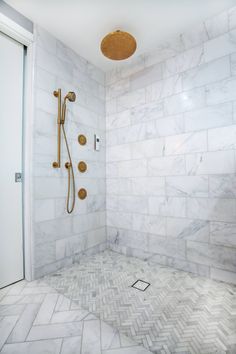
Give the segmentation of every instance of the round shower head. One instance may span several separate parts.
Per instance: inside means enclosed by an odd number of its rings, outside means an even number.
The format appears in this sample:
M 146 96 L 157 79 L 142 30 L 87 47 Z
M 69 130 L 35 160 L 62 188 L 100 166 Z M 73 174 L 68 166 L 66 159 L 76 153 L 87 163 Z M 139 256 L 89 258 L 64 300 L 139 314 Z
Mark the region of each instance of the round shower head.
M 65 101 L 67 98 L 70 102 L 74 102 L 76 99 L 76 94 L 73 92 L 68 92 L 66 96 L 65 97 Z
M 136 50 L 137 45 L 136 42 L 135 38 L 129 33 L 119 30 L 110 33 L 104 37 L 101 43 L 101 50 L 103 54 L 103 55 L 112 60 L 123 60 L 128 58 L 132 55 L 133 55 Z

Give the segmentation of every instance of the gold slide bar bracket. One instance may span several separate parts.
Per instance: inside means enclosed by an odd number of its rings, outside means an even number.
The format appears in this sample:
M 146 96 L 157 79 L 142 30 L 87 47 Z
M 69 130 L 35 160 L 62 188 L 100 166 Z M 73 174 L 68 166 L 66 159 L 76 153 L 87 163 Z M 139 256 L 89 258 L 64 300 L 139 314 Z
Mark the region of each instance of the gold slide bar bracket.
M 59 90 L 53 92 L 54 96 L 58 98 L 58 111 L 57 128 L 57 161 L 54 161 L 52 165 L 55 168 L 60 168 L 61 166 L 61 89 L 57 89 Z

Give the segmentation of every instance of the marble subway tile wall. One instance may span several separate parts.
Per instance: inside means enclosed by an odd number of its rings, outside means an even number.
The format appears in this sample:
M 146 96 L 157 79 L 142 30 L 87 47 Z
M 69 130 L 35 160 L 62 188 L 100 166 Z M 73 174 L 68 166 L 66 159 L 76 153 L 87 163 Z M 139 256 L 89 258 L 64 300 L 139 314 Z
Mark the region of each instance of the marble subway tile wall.
M 34 239 L 34 269 L 36 278 L 61 267 L 70 264 L 84 252 L 93 253 L 106 247 L 105 210 L 105 89 L 104 85 L 105 77 L 103 72 L 76 54 L 41 28 L 36 27 L 35 34 L 35 112 L 34 127 L 33 180 L 34 188 L 32 200 L 34 213 L 33 229 Z M 63 96 L 69 91 L 75 91 L 77 98 L 75 103 L 68 102 L 68 109 L 65 126 L 74 165 L 76 184 L 76 206 L 74 212 L 69 216 L 66 211 L 67 173 L 64 164 L 68 161 L 64 141 L 62 141 L 62 169 L 52 169 L 52 162 L 56 160 L 57 144 L 57 100 L 53 95 L 53 91 L 61 87 Z M 87 188 L 88 198 L 84 201 L 78 200 L 77 193 L 80 187 Z M 78 172 L 77 163 L 82 160 L 88 164 L 88 171 L 83 174 Z M 94 134 L 98 134 L 101 139 L 101 148 L 99 152 L 94 150 Z M 78 134 L 85 134 L 88 142 L 86 146 L 80 146 L 77 140 Z
M 106 80 L 106 102 L 107 146 L 106 150 L 107 172 L 107 231 L 109 246 L 112 250 L 139 257 L 215 279 L 236 283 L 236 131 L 236 7 L 206 21 L 160 45 L 155 51 L 145 54 L 107 73 Z

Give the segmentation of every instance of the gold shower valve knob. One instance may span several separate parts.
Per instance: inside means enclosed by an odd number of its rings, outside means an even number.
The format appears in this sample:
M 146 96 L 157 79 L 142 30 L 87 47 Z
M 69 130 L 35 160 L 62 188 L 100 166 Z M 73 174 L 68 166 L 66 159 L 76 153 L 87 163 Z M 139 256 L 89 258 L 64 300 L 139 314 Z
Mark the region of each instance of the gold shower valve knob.
M 84 173 L 87 169 L 87 165 L 84 161 L 80 161 L 78 164 L 78 170 L 82 173 Z
M 87 193 L 86 189 L 82 188 L 78 191 L 78 195 L 79 199 L 83 200 L 87 197 Z
M 88 142 L 87 141 L 86 137 L 82 134 L 78 136 L 78 141 L 80 145 L 84 145 Z

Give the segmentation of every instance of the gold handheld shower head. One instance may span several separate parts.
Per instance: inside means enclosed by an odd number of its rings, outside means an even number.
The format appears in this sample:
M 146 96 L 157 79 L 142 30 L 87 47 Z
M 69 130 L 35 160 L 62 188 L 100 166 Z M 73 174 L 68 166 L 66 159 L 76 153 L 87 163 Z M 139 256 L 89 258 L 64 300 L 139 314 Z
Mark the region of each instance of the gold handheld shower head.
M 76 94 L 73 92 L 68 92 L 64 99 L 64 102 L 67 98 L 70 102 L 74 102 L 76 99 Z
M 74 102 L 76 99 L 76 94 L 73 92 L 68 92 L 66 96 L 65 95 L 62 107 L 62 113 L 61 124 L 64 124 L 65 120 L 66 103 L 67 98 L 70 102 Z

